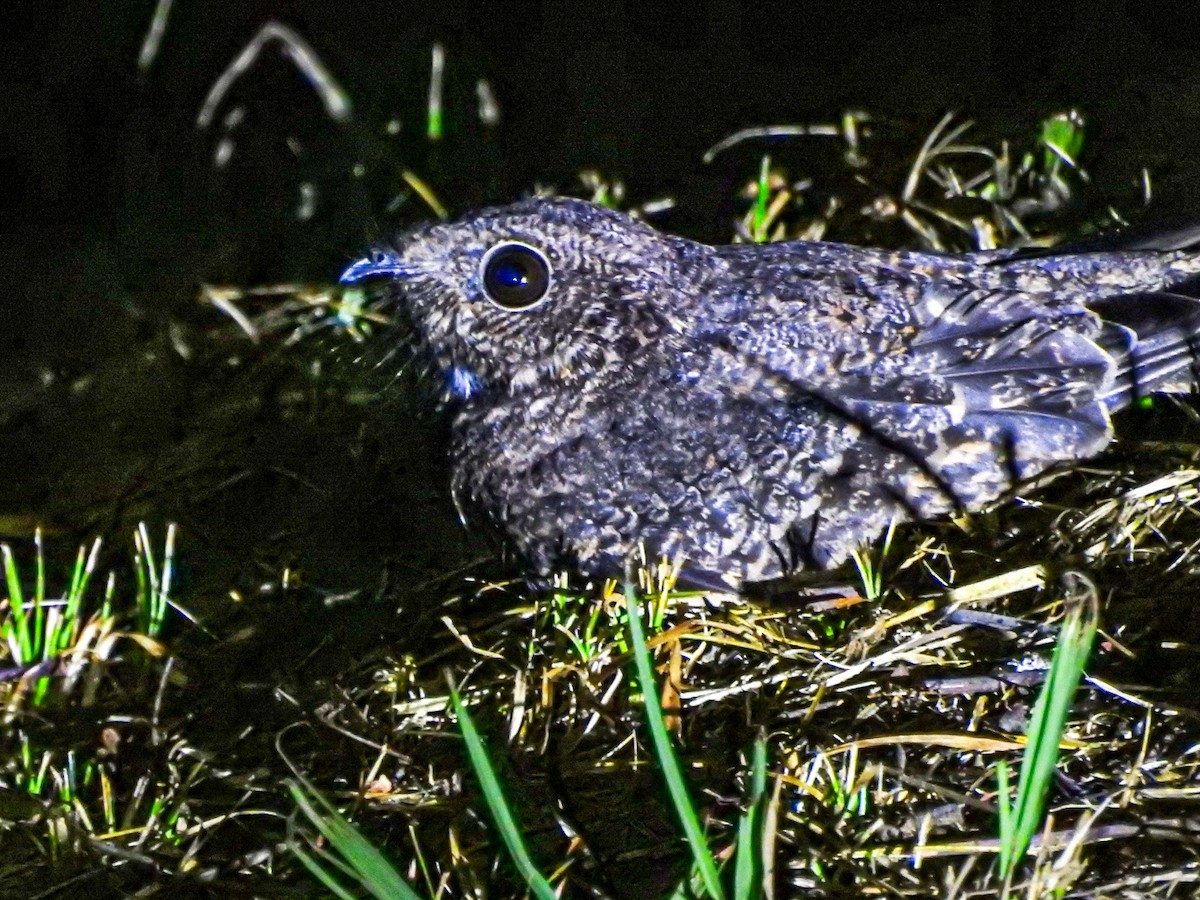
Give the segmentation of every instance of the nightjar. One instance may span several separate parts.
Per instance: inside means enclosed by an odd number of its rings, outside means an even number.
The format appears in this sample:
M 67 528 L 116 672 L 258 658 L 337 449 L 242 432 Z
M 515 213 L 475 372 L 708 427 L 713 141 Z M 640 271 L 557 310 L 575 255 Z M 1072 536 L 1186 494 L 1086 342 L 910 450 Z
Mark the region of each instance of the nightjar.
M 461 509 L 479 511 L 495 520 L 523 555 L 542 572 L 562 563 L 596 575 L 619 574 L 640 543 L 651 558 L 683 556 L 690 581 L 734 588 L 808 567 L 834 567 L 896 520 L 922 519 L 979 508 L 1047 467 L 1096 455 L 1112 440 L 1111 413 L 1150 391 L 1188 391 L 1197 380 L 1196 334 L 1200 331 L 1200 254 L 1166 244 L 1085 252 L 931 254 L 812 242 L 710 246 L 661 233 L 619 212 L 571 199 L 535 199 L 417 228 L 380 247 L 345 272 L 343 282 L 384 275 L 415 327 L 419 347 L 443 380 L 443 400 L 453 411 L 453 489 Z

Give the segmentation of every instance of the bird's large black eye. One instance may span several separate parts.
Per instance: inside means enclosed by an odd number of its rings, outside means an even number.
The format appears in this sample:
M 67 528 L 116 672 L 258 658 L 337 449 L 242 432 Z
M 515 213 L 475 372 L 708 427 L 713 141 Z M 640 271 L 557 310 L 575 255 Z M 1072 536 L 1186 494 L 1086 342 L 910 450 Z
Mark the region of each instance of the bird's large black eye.
M 505 243 L 492 248 L 483 258 L 481 268 L 483 288 L 489 300 L 502 308 L 514 310 L 528 309 L 541 301 L 547 294 L 551 281 L 551 269 L 548 261 L 542 253 L 529 246 L 518 243 Z

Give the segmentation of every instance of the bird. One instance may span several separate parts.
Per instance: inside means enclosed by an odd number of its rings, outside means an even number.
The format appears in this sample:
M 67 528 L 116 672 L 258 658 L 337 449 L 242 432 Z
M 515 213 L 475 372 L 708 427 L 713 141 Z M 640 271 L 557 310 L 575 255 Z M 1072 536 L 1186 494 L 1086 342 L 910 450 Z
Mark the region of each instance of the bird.
M 948 254 L 813 241 L 710 245 L 669 234 L 614 209 L 571 198 L 535 198 L 471 213 L 456 221 L 419 225 L 378 245 L 341 275 L 347 285 L 377 278 L 415 331 L 414 351 L 427 362 L 451 421 L 451 490 L 462 516 L 493 522 L 534 570 L 544 575 L 563 567 L 597 577 L 619 577 L 634 558 L 676 560 L 690 583 L 734 591 L 810 569 L 833 569 L 896 523 L 974 512 L 1046 470 L 1096 456 L 1114 440 L 1112 413 L 1154 392 L 1190 392 L 1200 379 L 1200 254 L 1187 238 L 1078 249 Z

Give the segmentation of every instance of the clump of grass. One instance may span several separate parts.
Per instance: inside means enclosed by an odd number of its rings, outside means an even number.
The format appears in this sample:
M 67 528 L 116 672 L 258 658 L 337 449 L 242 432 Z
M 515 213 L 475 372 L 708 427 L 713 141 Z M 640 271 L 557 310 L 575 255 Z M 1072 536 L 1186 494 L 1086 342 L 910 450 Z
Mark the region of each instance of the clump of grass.
M 202 285 L 200 300 L 223 313 L 256 344 L 269 335 L 285 334 L 285 344 L 294 344 L 328 332 L 344 335 L 356 344 L 362 344 L 380 329 L 394 324 L 394 317 L 381 309 L 381 298 L 371 296 L 360 287 L 351 285 L 321 285 L 279 284 L 253 288 L 240 288 L 232 286 Z
M 85 547 L 80 547 L 69 585 L 60 601 L 51 601 L 46 592 L 45 565 L 42 531 L 39 527 L 35 533 L 35 585 L 33 594 L 27 603 L 12 549 L 8 544 L 0 544 L 0 555 L 3 559 L 7 596 L 7 614 L 0 628 L 7 644 L 11 660 L 18 666 L 30 666 L 39 661 L 46 661 L 64 651 L 78 639 L 82 623 L 80 616 L 83 598 L 94 571 L 101 544 L 99 538 L 94 542 L 89 554 Z M 112 589 L 106 591 L 102 615 L 108 611 Z
M 598 604 L 586 592 L 572 591 L 564 572 L 555 576 L 555 588 L 539 606 L 542 615 L 546 617 L 547 623 L 566 640 L 581 664 L 586 666 L 599 657 L 606 642 L 611 640 L 621 627 L 621 612 L 611 604 Z
M 93 590 L 102 543 L 99 539 L 79 549 L 62 593 L 49 589 L 48 564 L 41 529 L 35 532 L 32 576 L 21 570 L 12 547 L 1 545 L 7 594 L 0 609 L 0 629 L 10 665 L 0 683 L 6 729 L 0 744 L 0 786 L 19 791 L 36 801 L 42 813 L 32 820 L 43 827 L 29 834 L 48 860 L 60 860 L 65 854 L 131 835 L 140 843 L 177 843 L 177 824 L 187 817 L 184 784 L 161 785 L 142 773 L 134 774 L 135 785 L 126 784 L 115 762 L 124 730 L 118 725 L 100 723 L 95 744 L 65 747 L 41 722 L 43 717 L 102 707 L 152 676 L 149 665 L 133 666 L 134 676 L 117 690 L 118 647 L 133 645 L 145 654 L 141 661 L 158 659 L 167 653 L 160 639 L 171 600 L 176 528 L 168 525 L 160 565 L 145 524 L 135 531 L 133 560 L 134 584 L 132 592 L 121 590 L 115 572 L 107 574 L 102 591 Z
M 852 560 L 858 573 L 864 597 L 870 601 L 882 597 L 885 587 L 884 565 L 891 550 L 897 522 L 893 518 L 882 538 L 877 551 L 873 553 L 869 547 L 856 547 L 852 555 Z
M 36 707 L 44 701 L 56 674 L 63 694 L 68 696 L 82 679 L 88 685 L 87 696 L 94 696 L 99 664 L 110 658 L 119 641 L 132 641 L 152 653 L 161 653 L 158 642 L 169 606 L 174 561 L 176 528 L 168 525 L 161 568 L 157 564 L 147 527 L 142 523 L 135 534 L 134 570 L 136 586 L 130 610 L 124 613 L 135 627 L 131 632 L 117 629 L 122 614 L 114 609 L 116 575 L 110 572 L 99 600 L 90 602 L 89 594 L 102 544 L 99 539 L 79 549 L 67 586 L 60 596 L 51 597 L 47 590 L 45 555 L 41 529 L 35 531 L 33 592 L 27 592 L 11 545 L 0 545 L 7 595 L 0 617 L 0 634 L 5 641 L 10 661 L 20 674 L 16 689 L 8 698 L 10 714 L 24 695 L 24 685 L 32 686 L 32 702 Z
M 912 151 L 901 145 L 913 137 L 906 127 L 861 113 L 847 113 L 838 123 L 746 129 L 712 147 L 705 157 L 710 164 L 736 148 L 761 141 L 841 144 L 837 167 L 793 178 L 769 156 L 762 156 L 758 176 L 744 190 L 750 207 L 737 226 L 737 238 L 748 241 L 819 239 L 879 242 L 882 226 L 899 226 L 899 230 L 887 229 L 887 240 L 934 251 L 975 250 L 1052 245 L 1077 230 L 1087 232 L 1123 221 L 1111 206 L 1090 218 L 1077 215 L 1080 194 L 1090 181 L 1080 162 L 1085 144 L 1085 121 L 1076 109 L 1048 115 L 1026 147 L 1002 141 L 996 146 L 968 139 L 974 123 L 946 114 Z

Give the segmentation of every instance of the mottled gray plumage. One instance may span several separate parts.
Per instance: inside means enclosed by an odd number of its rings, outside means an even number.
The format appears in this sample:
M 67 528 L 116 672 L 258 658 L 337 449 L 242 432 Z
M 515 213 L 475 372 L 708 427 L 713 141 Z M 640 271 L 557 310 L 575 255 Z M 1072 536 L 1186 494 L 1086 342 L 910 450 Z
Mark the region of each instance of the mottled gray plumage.
M 618 212 L 574 200 L 541 198 L 415 229 L 349 269 L 344 280 L 389 274 L 428 356 L 445 379 L 445 401 L 454 408 L 453 489 L 463 507 L 488 513 L 539 570 L 564 562 L 594 573 L 617 573 L 641 541 L 652 556 L 682 554 L 693 577 L 731 584 L 772 578 L 802 567 L 835 565 L 898 519 L 974 510 L 1047 467 L 1095 455 L 1112 440 L 1110 413 L 1149 391 L 1186 390 L 1194 383 L 1192 337 L 1200 327 L 1200 304 L 1192 298 L 1200 254 L 1146 250 L 1026 256 L 993 252 L 950 256 L 805 242 L 712 247 L 663 234 Z M 490 248 L 516 241 L 545 255 L 552 273 L 544 300 L 526 309 L 505 309 L 488 299 L 479 267 Z

